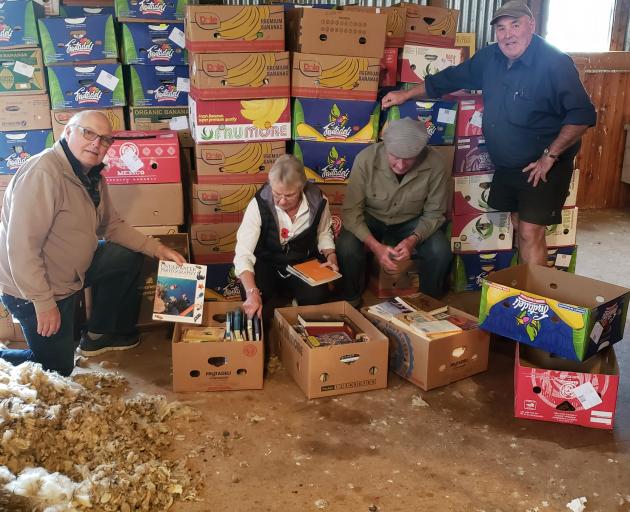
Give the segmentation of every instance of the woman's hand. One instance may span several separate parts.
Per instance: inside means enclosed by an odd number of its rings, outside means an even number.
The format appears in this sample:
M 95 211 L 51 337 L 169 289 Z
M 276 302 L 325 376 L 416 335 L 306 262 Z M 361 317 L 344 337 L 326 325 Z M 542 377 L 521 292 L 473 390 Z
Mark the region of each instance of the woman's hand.
M 243 304 L 243 310 L 248 318 L 253 319 L 255 315 L 262 319 L 262 298 L 260 292 L 257 287 L 246 291 L 247 296 L 245 301 Z
M 338 263 L 336 254 L 335 252 L 331 252 L 327 254 L 325 262 L 321 263 L 321 266 L 329 268 L 334 271 L 337 272 L 339 271 Z

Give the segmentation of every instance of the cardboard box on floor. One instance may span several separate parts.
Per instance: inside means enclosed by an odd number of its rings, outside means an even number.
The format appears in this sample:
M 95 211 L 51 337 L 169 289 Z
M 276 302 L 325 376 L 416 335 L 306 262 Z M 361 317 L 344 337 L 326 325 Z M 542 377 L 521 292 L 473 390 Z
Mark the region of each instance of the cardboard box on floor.
M 63 110 L 54 110 L 50 111 L 53 132 L 55 140 L 59 140 L 66 125 L 72 116 L 84 110 L 93 110 L 91 109 L 65 109 Z M 125 130 L 125 121 L 123 107 L 115 107 L 117 108 L 97 109 L 108 117 L 114 131 Z
M 387 48 L 402 48 L 404 44 L 404 40 L 406 24 L 406 8 L 398 6 L 396 7 L 373 7 L 353 5 L 345 5 L 342 10 L 349 11 L 359 11 L 387 15 L 385 46 Z
M 191 211 L 191 218 L 193 223 L 236 222 L 240 222 L 248 205 L 262 185 L 251 184 L 192 184 L 190 199 Z
M 236 234 L 241 222 L 228 222 L 226 223 L 202 224 L 190 224 L 191 247 L 194 263 L 208 264 L 227 263 L 231 263 L 234 258 L 234 252 L 236 244 Z
M 133 184 L 113 185 L 108 187 L 109 193 L 114 206 L 122 218 L 131 225 L 146 226 L 179 225 L 184 224 L 183 199 L 182 183 L 154 183 L 152 184 Z
M 593 428 L 606 429 L 613 429 L 619 382 L 619 369 L 614 350 L 611 346 L 583 363 L 575 363 L 517 343 L 514 373 L 515 388 L 514 413 L 516 418 L 572 424 Z
M 0 341 L 9 341 L 24 342 L 25 340 L 24 335 L 19 322 L 14 321 L 12 316 L 3 304 L 0 301 Z
M 284 367 L 309 399 L 385 388 L 387 384 L 387 361 L 388 339 L 355 309 L 346 302 L 335 302 L 320 305 L 279 308 L 274 311 L 274 335 Z M 292 327 L 297 323 L 297 314 L 315 314 L 345 315 L 361 329 L 368 337 L 368 341 L 332 346 L 311 348 Z
M 185 326 L 177 323 L 173 332 L 172 345 L 173 377 L 173 390 L 176 392 L 263 389 L 264 341 L 237 341 L 193 343 L 180 341 Z M 225 313 L 241 307 L 242 302 L 206 302 L 204 306 L 202 326 L 225 326 Z
M 39 94 L 37 95 L 0 95 L 0 131 L 38 130 L 47 129 L 51 129 L 51 121 L 50 102 L 47 94 Z
M 363 308 L 362 312 L 389 340 L 389 369 L 409 381 L 426 391 L 469 377 L 487 370 L 489 347 L 489 334 L 478 328 L 470 329 L 454 335 L 429 341 L 380 318 L 368 312 L 367 308 Z M 448 313 L 474 320 L 475 317 L 449 306 Z
M 376 297 L 382 298 L 413 294 L 418 291 L 420 280 L 418 273 L 416 262 L 412 260 L 405 261 L 399 264 L 399 270 L 394 272 L 382 268 L 375 257 L 371 262 L 368 283 L 368 287 Z
M 480 324 L 482 328 L 505 337 L 549 352 L 557 356 L 578 361 L 584 361 L 606 347 L 622 340 L 630 296 L 630 290 L 622 287 L 540 266 L 522 264 L 490 274 L 483 282 L 480 306 Z
M 404 42 L 407 43 L 429 45 L 438 47 L 451 48 L 455 45 L 456 32 L 458 23 L 459 11 L 440 7 L 420 5 L 404 2 L 396 5 L 405 7 L 407 12 Z

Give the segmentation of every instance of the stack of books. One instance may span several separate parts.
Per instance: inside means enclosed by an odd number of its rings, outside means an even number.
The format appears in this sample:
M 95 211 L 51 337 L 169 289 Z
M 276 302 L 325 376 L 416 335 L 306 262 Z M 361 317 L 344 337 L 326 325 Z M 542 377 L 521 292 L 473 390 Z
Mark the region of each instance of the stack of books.
M 297 318 L 298 322 L 293 327 L 308 345 L 313 348 L 338 345 L 366 341 L 367 337 L 357 326 L 354 322 L 344 315 L 333 315 L 323 314 L 311 315 L 299 314 Z
M 225 322 L 224 326 L 216 326 L 190 327 L 183 330 L 181 338 L 182 342 L 198 343 L 203 342 L 255 341 L 262 341 L 262 335 L 261 320 L 256 316 L 253 318 L 248 318 L 245 314 L 242 309 L 238 308 L 233 311 L 230 311 L 225 314 Z
M 464 316 L 449 313 L 448 305 L 443 302 L 421 293 L 417 293 L 413 295 L 402 297 L 395 297 L 384 302 L 369 307 L 368 311 L 376 316 L 405 330 L 421 337 L 429 341 L 453 335 L 477 327 L 477 322 Z

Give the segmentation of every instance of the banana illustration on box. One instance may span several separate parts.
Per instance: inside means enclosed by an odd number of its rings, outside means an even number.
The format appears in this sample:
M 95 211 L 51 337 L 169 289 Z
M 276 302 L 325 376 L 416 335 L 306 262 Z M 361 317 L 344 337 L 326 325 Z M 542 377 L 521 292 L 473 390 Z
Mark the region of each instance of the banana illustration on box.
M 397 9 L 391 9 L 388 13 L 386 29 L 387 36 L 391 36 L 399 32 L 403 27 L 404 20 Z
M 214 231 L 200 231 L 196 233 L 197 241 L 203 245 L 210 246 L 212 251 L 217 252 L 230 252 L 234 250 L 236 243 L 236 235 L 238 227 L 237 227 L 232 231 L 223 235 L 219 235 Z
M 453 11 L 449 11 L 447 15 L 440 20 L 439 22 L 429 25 L 427 29 L 432 35 L 445 35 L 452 31 L 456 27 L 456 23 L 455 17 Z
M 240 101 L 242 108 L 240 112 L 243 117 L 251 121 L 254 126 L 262 130 L 271 128 L 280 118 L 282 114 L 287 107 L 288 103 L 288 98 L 277 98 L 275 99 L 247 100 Z
M 237 153 L 225 158 L 224 166 L 220 170 L 221 172 L 232 173 L 239 173 L 256 174 L 264 164 L 265 155 L 272 153 L 272 148 L 270 143 L 252 143 L 247 145 Z
M 255 195 L 258 189 L 256 185 L 250 184 L 252 185 L 242 185 L 234 192 L 225 197 L 220 198 L 219 205 L 214 209 L 218 212 L 225 213 L 234 213 L 244 211 L 244 210 L 249 202 Z
M 319 78 L 319 84 L 321 87 L 334 88 L 346 90 L 350 90 L 356 88 L 359 84 L 360 73 L 368 71 L 369 62 L 367 58 L 351 57 L 347 57 L 334 66 L 321 71 Z
M 251 87 L 259 87 L 269 82 L 267 76 L 269 68 L 275 65 L 275 55 L 271 53 L 252 53 L 242 62 L 236 66 L 227 70 L 227 74 L 226 78 L 222 83 L 227 86 L 234 87 L 248 86 Z
M 237 40 L 252 41 L 263 36 L 262 32 L 261 21 L 269 16 L 269 8 L 266 6 L 252 6 L 242 8 L 238 14 L 221 23 L 218 34 L 221 39 L 228 40 Z

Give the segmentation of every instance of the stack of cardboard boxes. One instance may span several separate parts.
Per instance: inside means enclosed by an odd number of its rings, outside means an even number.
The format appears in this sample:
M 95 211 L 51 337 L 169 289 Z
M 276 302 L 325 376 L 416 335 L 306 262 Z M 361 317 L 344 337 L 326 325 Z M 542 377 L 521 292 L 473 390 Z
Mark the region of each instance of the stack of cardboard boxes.
M 240 294 L 232 266 L 237 231 L 247 205 L 267 179 L 267 172 L 276 159 L 286 151 L 285 140 L 290 137 L 289 74 L 289 53 L 285 52 L 284 13 L 282 6 L 208 6 L 188 6 L 185 23 L 186 47 L 189 51 L 191 86 L 189 99 L 191 135 L 194 140 L 194 171 L 190 186 L 190 229 L 192 253 L 194 262 L 208 264 L 207 285 L 218 298 L 239 299 Z

